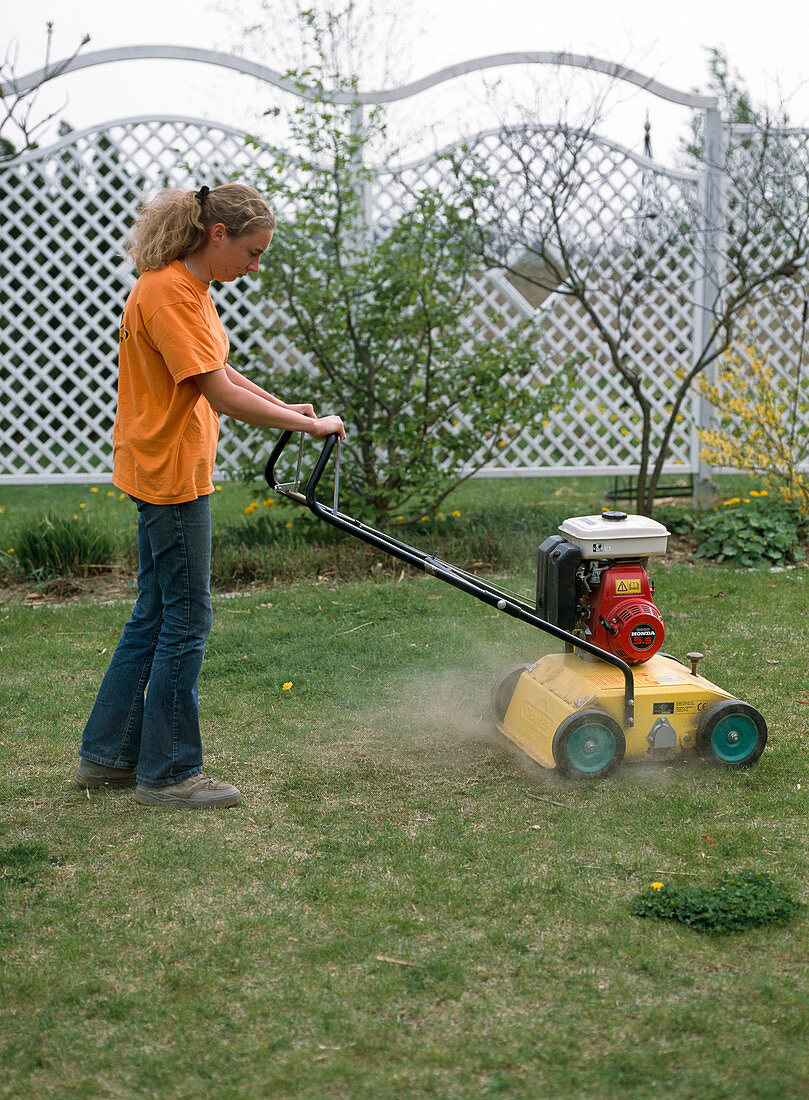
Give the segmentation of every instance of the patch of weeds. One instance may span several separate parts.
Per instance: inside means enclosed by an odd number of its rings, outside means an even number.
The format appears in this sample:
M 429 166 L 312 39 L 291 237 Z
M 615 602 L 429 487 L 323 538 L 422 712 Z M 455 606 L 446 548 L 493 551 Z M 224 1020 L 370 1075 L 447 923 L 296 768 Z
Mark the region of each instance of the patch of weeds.
M 97 571 L 111 568 L 115 560 L 116 552 L 115 540 L 84 515 L 69 517 L 46 516 L 36 521 L 29 521 L 19 528 L 14 536 L 14 545 L 3 550 L 4 561 L 16 572 L 31 580 L 42 581 L 55 577 L 74 576 L 85 577 Z
M 242 521 L 224 526 L 217 534 L 212 571 L 217 584 L 236 579 L 259 581 L 269 579 L 287 581 L 314 574 L 346 581 L 378 575 L 380 559 L 387 568 L 401 569 L 396 560 L 317 519 L 304 508 L 268 497 L 262 504 L 255 502 L 247 507 Z M 474 570 L 510 571 L 520 569 L 533 562 L 538 544 L 566 518 L 568 508 L 560 502 L 540 502 L 516 505 L 494 503 L 477 510 L 450 508 L 420 517 L 416 522 L 404 522 L 403 517 L 392 517 L 382 530 L 406 545 L 423 550 L 453 564 Z
M 723 876 L 716 885 L 707 887 L 671 887 L 665 884 L 654 883 L 650 891 L 639 895 L 634 899 L 632 911 L 636 916 L 678 921 L 700 931 L 715 934 L 743 931 L 768 924 L 786 924 L 806 909 L 805 904 L 796 900 L 780 885 L 774 882 L 768 874 L 747 870 Z

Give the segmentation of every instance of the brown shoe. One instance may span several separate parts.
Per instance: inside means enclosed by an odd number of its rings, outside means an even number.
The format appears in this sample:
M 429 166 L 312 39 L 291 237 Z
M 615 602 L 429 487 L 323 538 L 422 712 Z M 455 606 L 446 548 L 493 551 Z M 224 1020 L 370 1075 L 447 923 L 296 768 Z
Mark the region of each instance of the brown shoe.
M 159 787 L 146 786 L 139 784 L 135 788 L 134 799 L 138 804 L 147 805 L 201 807 L 229 807 L 237 805 L 241 800 L 241 794 L 235 786 L 211 778 L 204 774 L 199 774 L 175 784 Z
M 82 758 L 77 768 L 74 779 L 75 783 L 82 788 L 98 788 L 105 787 L 112 788 L 131 787 L 136 785 L 137 768 L 128 769 L 106 766 L 89 761 Z

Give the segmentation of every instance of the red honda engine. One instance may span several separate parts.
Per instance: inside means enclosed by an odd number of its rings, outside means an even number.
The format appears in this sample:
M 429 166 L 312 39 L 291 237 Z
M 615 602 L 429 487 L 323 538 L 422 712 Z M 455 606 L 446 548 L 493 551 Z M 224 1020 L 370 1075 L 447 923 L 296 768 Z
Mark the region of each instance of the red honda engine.
M 582 636 L 600 648 L 632 664 L 648 661 L 662 646 L 665 634 L 663 619 L 653 600 L 653 587 L 644 567 L 649 556 L 664 553 L 669 533 L 663 525 L 644 516 L 630 516 L 620 511 L 606 511 L 599 515 L 566 520 L 558 529 L 563 533 L 546 539 L 539 548 L 537 583 L 537 613 L 547 621 Z
M 605 570 L 597 587 L 588 597 L 590 612 L 588 630 L 593 644 L 622 658 L 629 663 L 639 663 L 649 660 L 662 646 L 665 634 L 663 619 L 654 603 L 651 583 L 641 562 L 617 562 Z

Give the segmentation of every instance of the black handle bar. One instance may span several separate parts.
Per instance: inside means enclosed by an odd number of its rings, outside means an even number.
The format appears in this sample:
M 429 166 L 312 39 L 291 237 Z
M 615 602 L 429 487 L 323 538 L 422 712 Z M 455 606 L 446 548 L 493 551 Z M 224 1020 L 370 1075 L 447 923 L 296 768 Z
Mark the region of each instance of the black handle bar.
M 361 522 L 338 511 L 336 502 L 332 509 L 317 500 L 316 490 L 339 438 L 335 432 L 326 438 L 320 455 L 302 493 L 297 482 L 293 486 L 279 484 L 274 469 L 293 433 L 285 430 L 273 447 L 265 467 L 265 478 L 271 489 L 306 506 L 321 520 L 428 574 L 437 578 L 497 609 L 550 635 L 570 646 L 588 653 L 620 670 L 624 678 L 625 725 L 628 729 L 634 725 L 634 680 L 631 667 L 618 657 L 537 616 L 533 606 L 472 574 Z

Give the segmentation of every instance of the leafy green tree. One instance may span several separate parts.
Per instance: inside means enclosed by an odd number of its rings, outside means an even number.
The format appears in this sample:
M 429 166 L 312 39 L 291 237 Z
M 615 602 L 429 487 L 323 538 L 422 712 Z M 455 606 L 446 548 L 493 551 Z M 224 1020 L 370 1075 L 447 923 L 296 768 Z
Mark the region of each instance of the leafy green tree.
M 339 15 L 323 19 L 309 12 L 303 24 L 323 62 L 316 68 L 288 75 L 313 93 L 288 119 L 294 155 L 273 148 L 270 167 L 257 173 L 254 182 L 278 211 L 279 225 L 261 275 L 261 295 L 290 316 L 283 333 L 300 354 L 303 366 L 279 372 L 268 365 L 268 383 L 300 396 L 311 395 L 319 408 L 343 414 L 348 434 L 341 486 L 347 500 L 377 520 L 396 514 L 412 519 L 435 507 L 460 482 L 528 427 L 538 426 L 564 391 L 566 373 L 535 383 L 537 331 L 531 321 L 510 329 L 494 307 L 482 315 L 474 280 L 483 273 L 472 246 L 474 233 L 464 196 L 447 188 L 428 185 L 409 195 L 408 208 L 370 225 L 365 205 L 374 174 L 365 162 L 368 148 L 383 139 L 385 123 L 381 110 L 370 111 L 359 126 L 356 79 L 331 71 L 327 62 Z M 334 105 L 328 90 L 336 88 L 347 97 L 347 106 Z

